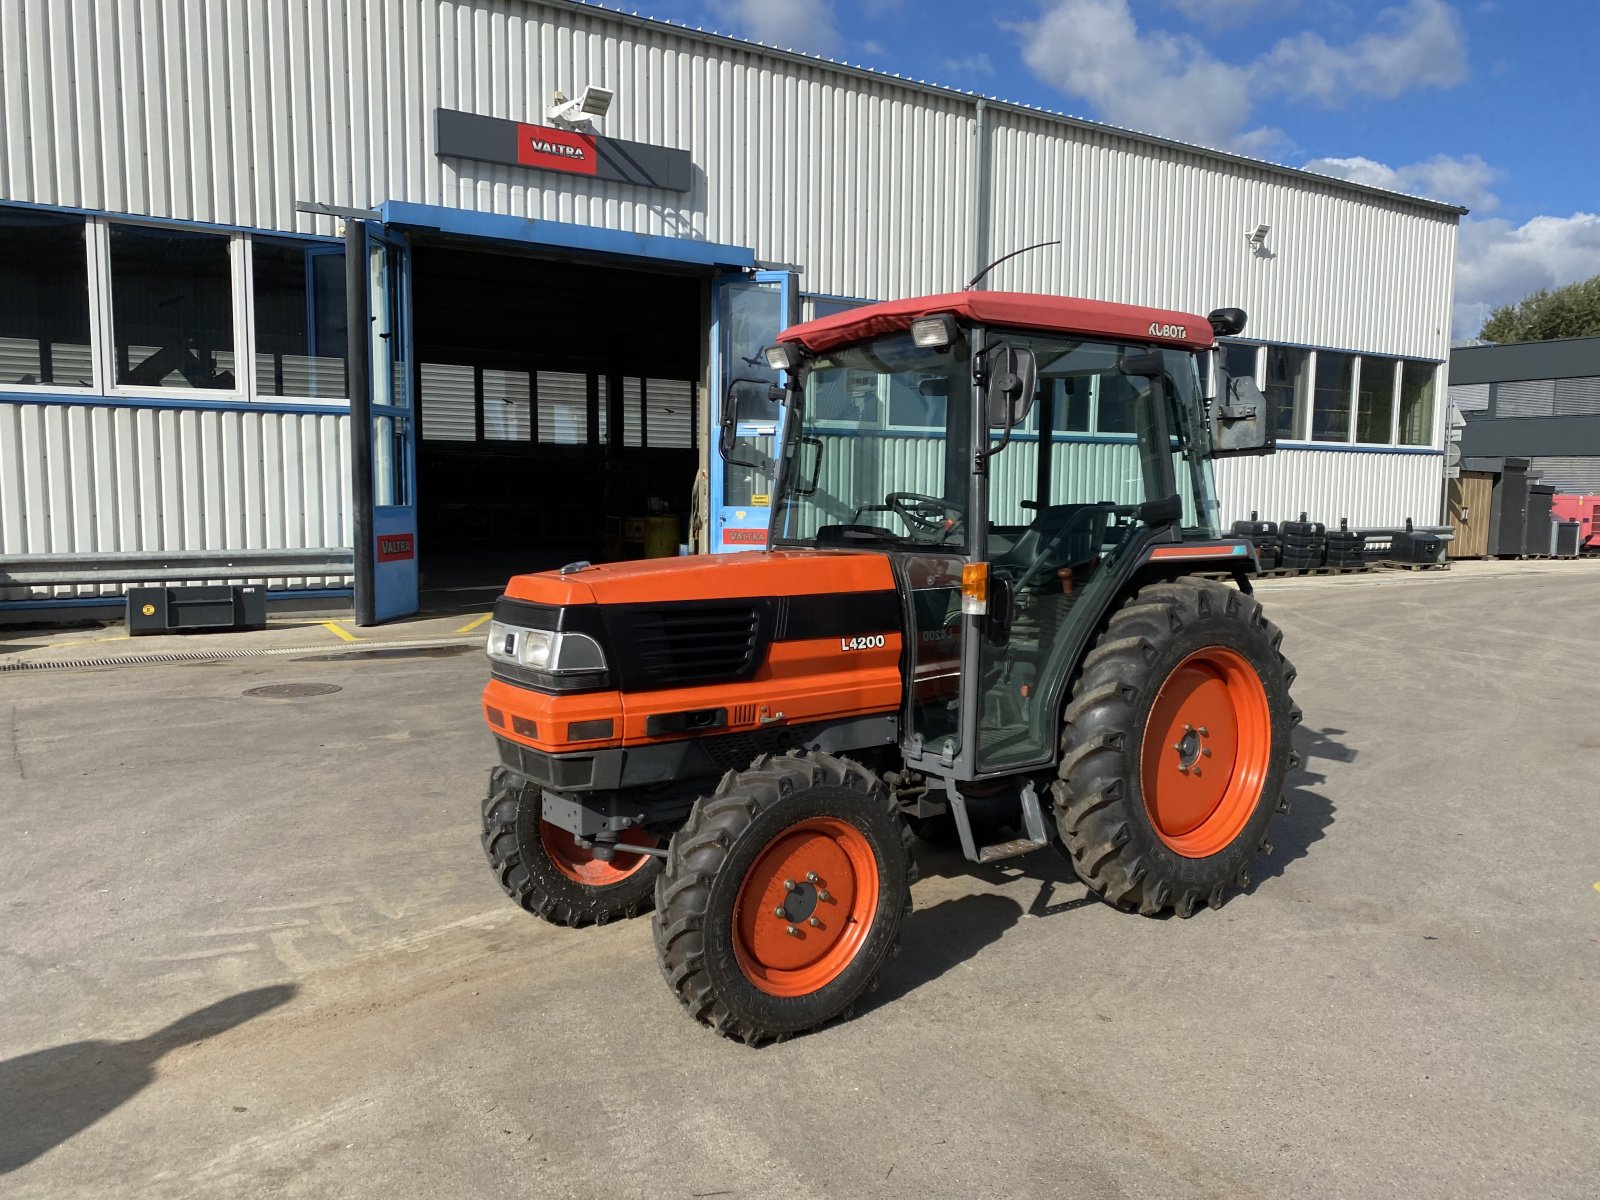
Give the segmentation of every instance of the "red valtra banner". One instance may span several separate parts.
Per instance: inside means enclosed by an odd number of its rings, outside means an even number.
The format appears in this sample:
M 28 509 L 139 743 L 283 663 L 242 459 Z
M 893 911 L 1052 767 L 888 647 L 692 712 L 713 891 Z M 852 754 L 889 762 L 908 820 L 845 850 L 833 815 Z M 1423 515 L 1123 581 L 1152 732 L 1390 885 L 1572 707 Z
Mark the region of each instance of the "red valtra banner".
M 595 176 L 597 169 L 596 140 L 595 136 L 522 123 L 518 128 L 518 163 L 524 166 Z

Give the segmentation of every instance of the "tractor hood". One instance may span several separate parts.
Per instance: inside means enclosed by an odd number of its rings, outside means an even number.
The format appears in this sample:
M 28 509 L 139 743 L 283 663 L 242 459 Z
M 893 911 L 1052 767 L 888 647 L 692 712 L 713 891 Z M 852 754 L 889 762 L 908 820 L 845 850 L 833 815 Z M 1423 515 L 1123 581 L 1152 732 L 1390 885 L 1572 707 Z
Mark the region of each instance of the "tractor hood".
M 554 606 L 667 603 L 749 598 L 822 596 L 891 591 L 895 585 L 888 558 L 881 553 L 846 550 L 788 550 L 669 558 L 590 566 L 566 573 L 551 571 L 512 577 L 504 591 L 507 598 Z

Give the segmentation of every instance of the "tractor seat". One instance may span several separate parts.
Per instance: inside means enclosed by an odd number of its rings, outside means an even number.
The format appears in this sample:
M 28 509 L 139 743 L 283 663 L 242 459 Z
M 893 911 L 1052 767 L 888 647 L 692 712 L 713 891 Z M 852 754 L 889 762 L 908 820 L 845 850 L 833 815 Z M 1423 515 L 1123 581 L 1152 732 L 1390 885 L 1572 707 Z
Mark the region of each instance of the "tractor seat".
M 1104 520 L 1109 508 L 1103 504 L 1081 503 L 1048 506 L 1042 509 L 1009 550 L 992 562 L 993 567 L 1006 569 L 1019 578 L 1033 570 L 1043 555 L 1048 555 L 1051 564 L 1057 567 L 1080 564 L 1091 560 L 1100 550 L 1103 541 Z

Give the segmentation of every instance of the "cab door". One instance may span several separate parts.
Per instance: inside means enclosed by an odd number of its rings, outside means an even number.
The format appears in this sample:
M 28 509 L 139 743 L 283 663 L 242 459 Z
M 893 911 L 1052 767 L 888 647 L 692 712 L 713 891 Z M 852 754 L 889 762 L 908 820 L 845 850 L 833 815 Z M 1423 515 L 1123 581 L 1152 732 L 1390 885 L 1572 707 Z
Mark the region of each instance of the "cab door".
M 735 457 L 751 459 L 751 450 L 775 463 L 781 454 L 781 424 L 779 404 L 768 396 L 768 386 L 782 378 L 767 365 L 763 350 L 775 343 L 777 335 L 795 321 L 798 310 L 797 275 L 788 271 L 759 271 L 752 274 L 730 274 L 720 277 L 713 295 L 713 372 L 711 404 L 713 413 L 719 413 L 731 384 L 736 394 Z M 759 549 L 766 546 L 773 476 L 760 468 L 731 464 L 713 449 L 709 472 L 710 510 L 709 549 L 714 553 Z

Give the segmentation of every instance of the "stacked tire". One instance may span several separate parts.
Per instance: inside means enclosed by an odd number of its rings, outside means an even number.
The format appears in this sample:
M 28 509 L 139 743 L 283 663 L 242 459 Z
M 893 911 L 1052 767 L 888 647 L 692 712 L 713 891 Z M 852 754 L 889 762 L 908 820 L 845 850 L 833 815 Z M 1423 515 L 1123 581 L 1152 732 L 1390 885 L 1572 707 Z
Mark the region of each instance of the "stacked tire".
M 1233 522 L 1231 529 L 1232 536 L 1248 539 L 1257 552 L 1262 570 L 1272 570 L 1279 566 L 1282 550 L 1278 523 L 1260 520 L 1258 512 L 1252 511 L 1250 520 Z
M 1307 520 L 1307 513 L 1301 512 L 1299 520 L 1281 523 L 1280 534 L 1282 547 L 1280 564 L 1283 568 L 1302 570 L 1320 567 L 1326 564 L 1327 552 L 1327 533 L 1325 524 Z

